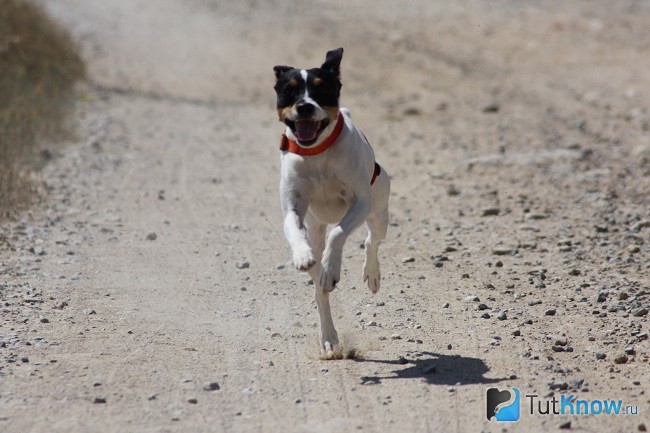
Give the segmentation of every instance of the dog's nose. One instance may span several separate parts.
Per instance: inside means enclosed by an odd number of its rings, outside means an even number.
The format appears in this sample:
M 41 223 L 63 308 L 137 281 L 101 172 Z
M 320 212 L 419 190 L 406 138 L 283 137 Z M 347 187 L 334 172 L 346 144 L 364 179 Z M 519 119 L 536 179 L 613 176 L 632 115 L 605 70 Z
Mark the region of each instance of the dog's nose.
M 297 112 L 299 116 L 305 117 L 313 115 L 313 114 L 315 110 L 315 106 L 312 104 L 303 100 L 297 103 L 296 108 Z

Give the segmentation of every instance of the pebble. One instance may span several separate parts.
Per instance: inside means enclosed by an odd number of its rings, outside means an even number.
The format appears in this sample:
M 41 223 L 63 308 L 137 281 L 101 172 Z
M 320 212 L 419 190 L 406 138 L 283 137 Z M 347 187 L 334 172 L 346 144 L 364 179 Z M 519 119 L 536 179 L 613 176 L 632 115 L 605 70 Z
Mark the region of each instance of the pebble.
M 556 314 L 556 310 L 554 309 L 549 309 L 544 312 L 544 314 L 547 316 L 554 316 Z
M 637 430 L 641 432 L 646 432 L 647 430 L 647 428 L 644 423 L 640 423 L 637 427 Z
M 626 354 L 623 354 L 616 356 L 614 359 L 615 364 L 623 364 L 627 363 L 629 359 Z
M 648 308 L 642 307 L 638 308 L 636 308 L 631 311 L 632 315 L 635 317 L 642 317 L 647 315 L 649 311 Z
M 449 185 L 447 189 L 447 195 L 450 196 L 457 196 L 461 194 L 461 192 L 457 187 L 453 185 Z
M 203 390 L 208 391 L 215 391 L 220 389 L 220 385 L 215 381 L 211 381 L 203 384 Z
M 485 319 L 489 319 L 491 317 L 489 313 L 485 312 L 487 313 L 483 313 L 481 316 L 481 318 Z
M 93 401 L 94 404 L 103 404 L 107 403 L 107 402 L 106 398 L 102 397 L 95 397 Z
M 498 207 L 488 207 L 481 209 L 481 216 L 494 216 L 499 215 L 500 211 L 500 208 Z
M 398 340 L 402 338 L 400 334 L 392 334 L 391 337 L 392 340 Z
M 566 381 L 552 381 L 548 383 L 548 387 L 552 390 L 564 390 L 568 389 L 569 385 Z
M 600 303 L 604 302 L 607 300 L 607 296 L 608 296 L 607 292 L 600 292 L 594 296 L 594 301 Z
M 187 401 L 188 403 L 193 404 L 197 404 L 198 402 L 199 401 L 195 398 L 189 398 Z
M 559 425 L 559 429 L 571 429 L 571 421 L 567 421 Z
M 495 255 L 512 255 L 516 252 L 513 248 L 505 247 L 496 247 L 492 249 L 492 253 Z
M 247 261 L 237 261 L 235 264 L 235 266 L 239 269 L 246 269 L 250 267 L 250 263 Z
M 402 263 L 411 263 L 415 261 L 415 258 L 410 256 L 408 257 L 406 257 L 402 258 Z
M 150 232 L 146 235 L 146 239 L 151 241 L 155 241 L 157 238 L 157 234 L 154 232 Z
M 482 303 L 480 303 L 477 305 L 477 309 L 480 311 L 487 310 L 489 308 L 486 304 Z
M 471 296 L 467 296 L 464 300 L 466 302 L 478 302 L 480 301 L 479 297 L 474 295 L 469 295 Z
M 507 319 L 507 315 L 505 311 L 502 311 L 497 317 L 497 319 L 502 321 Z
M 449 308 L 450 304 L 447 302 L 443 304 L 442 308 Z
M 578 269 L 574 268 L 570 270 L 569 270 L 568 274 L 571 276 L 577 276 L 581 274 L 581 271 Z
M 40 316 L 42 317 L 39 318 L 39 322 L 42 323 L 48 323 L 50 322 L 48 318 Z

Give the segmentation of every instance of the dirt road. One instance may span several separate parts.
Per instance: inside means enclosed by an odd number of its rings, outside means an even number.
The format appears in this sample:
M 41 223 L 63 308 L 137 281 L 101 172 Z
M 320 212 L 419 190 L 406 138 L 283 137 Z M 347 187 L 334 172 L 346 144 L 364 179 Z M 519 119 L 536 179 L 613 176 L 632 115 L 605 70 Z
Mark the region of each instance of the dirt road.
M 648 332 L 650 284 L 650 6 L 641 1 L 423 1 L 296 2 L 140 0 L 89 1 L 53 0 L 44 3 L 72 32 L 88 62 L 89 82 L 80 86 L 75 136 L 39 174 L 44 200 L 18 221 L 0 227 L 0 432 L 347 432 L 473 432 L 534 431 L 629 432 L 650 429 L 650 351 Z M 380 294 L 372 297 L 361 280 L 363 229 L 353 235 L 346 246 L 341 283 L 332 296 L 335 324 L 351 346 L 367 351 L 361 360 L 327 361 L 318 360 L 317 319 L 309 277 L 283 265 L 289 258 L 278 201 L 279 133 L 272 90 L 274 65 L 318 66 L 328 49 L 344 46 L 342 102 L 373 144 L 379 160 L 392 175 L 391 222 L 387 240 L 380 250 L 383 280 Z M 638 415 L 530 415 L 530 399 L 541 406 L 564 395 L 589 400 L 619 400 L 638 409 Z M 486 390 L 491 387 L 521 390 L 521 419 L 515 423 L 486 420 Z

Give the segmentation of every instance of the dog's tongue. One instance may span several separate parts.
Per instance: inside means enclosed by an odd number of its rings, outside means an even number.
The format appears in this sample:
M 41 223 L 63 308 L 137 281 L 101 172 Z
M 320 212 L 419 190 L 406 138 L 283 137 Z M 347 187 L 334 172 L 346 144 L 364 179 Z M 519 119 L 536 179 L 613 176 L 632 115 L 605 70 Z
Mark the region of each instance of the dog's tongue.
M 316 136 L 318 130 L 319 122 L 315 121 L 296 121 L 295 126 L 296 131 L 295 131 L 297 138 L 301 141 L 305 142 L 315 140 Z

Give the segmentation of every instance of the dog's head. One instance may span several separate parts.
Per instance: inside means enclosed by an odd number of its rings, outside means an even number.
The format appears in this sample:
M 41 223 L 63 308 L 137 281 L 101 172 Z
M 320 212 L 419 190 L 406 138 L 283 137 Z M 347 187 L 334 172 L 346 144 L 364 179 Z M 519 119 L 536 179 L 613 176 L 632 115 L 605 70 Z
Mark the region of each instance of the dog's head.
M 276 78 L 275 90 L 277 94 L 277 108 L 280 121 L 287 125 L 299 145 L 309 147 L 317 143 L 322 132 L 330 125 L 334 125 L 337 119 L 339 107 L 338 102 L 341 88 L 340 75 L 340 64 L 343 53 L 343 47 L 327 52 L 325 61 L 320 68 L 307 69 L 298 69 L 288 66 L 275 66 L 274 70 Z

